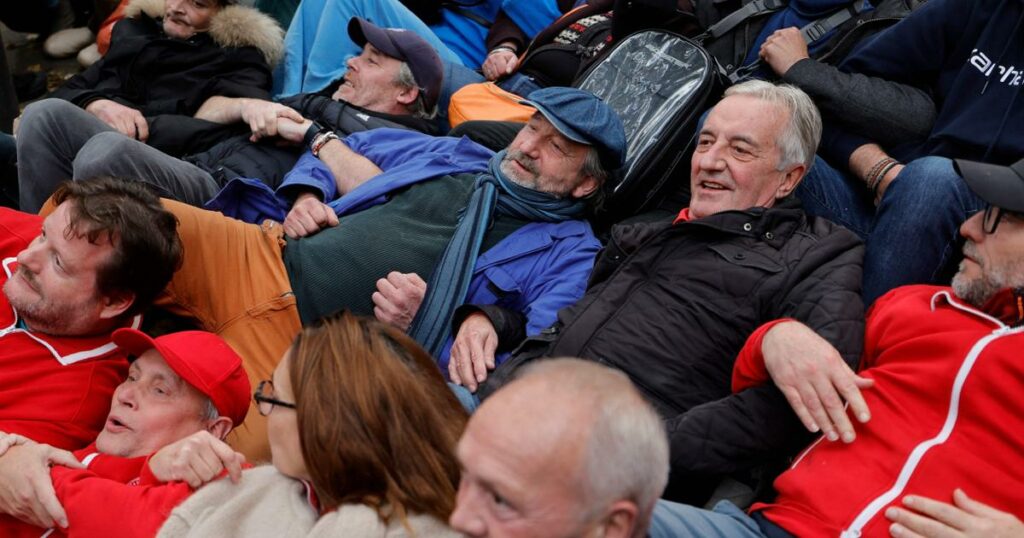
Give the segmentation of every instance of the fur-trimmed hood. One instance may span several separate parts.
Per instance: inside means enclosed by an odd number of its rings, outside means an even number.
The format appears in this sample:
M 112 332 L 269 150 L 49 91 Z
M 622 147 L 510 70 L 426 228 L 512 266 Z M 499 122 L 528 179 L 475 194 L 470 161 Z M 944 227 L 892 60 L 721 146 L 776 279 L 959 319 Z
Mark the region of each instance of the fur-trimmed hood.
M 212 19 L 209 34 L 217 44 L 223 47 L 239 47 L 252 46 L 261 51 L 270 66 L 275 66 L 283 55 L 284 39 L 284 31 L 274 19 L 254 8 L 238 5 L 230 5 L 222 8 Z M 144 14 L 154 19 L 162 19 L 164 12 L 164 0 L 131 0 L 124 13 L 125 17 L 129 18 Z

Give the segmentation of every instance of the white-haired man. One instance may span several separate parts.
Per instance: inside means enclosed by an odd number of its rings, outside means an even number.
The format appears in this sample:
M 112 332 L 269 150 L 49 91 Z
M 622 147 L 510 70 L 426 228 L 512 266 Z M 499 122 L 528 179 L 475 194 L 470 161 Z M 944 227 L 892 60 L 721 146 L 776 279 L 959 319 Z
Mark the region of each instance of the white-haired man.
M 186 472 L 172 470 L 177 449 L 210 446 L 218 452 L 210 452 L 237 480 L 244 457 L 212 439 L 222 439 L 246 418 L 251 388 L 240 357 L 218 336 L 203 331 L 188 331 L 152 338 L 137 330 L 125 328 L 114 332 L 113 342 L 133 359 L 126 379 L 115 389 L 105 426 L 90 446 L 72 454 L 15 434 L 0 434 L 0 457 L 11 446 L 20 445 L 21 451 L 4 458 L 15 458 L 16 466 L 5 466 L 0 475 L 6 489 L 16 490 L 19 496 L 33 498 L 35 506 L 45 508 L 46 514 L 24 511 L 26 507 L 0 503 L 0 513 L 13 514 L 21 520 L 0 515 L 0 534 L 6 537 L 41 536 L 51 516 L 55 526 L 49 535 L 109 536 L 127 528 L 140 535 L 154 535 L 173 508 L 192 493 L 189 483 L 169 481 L 188 479 Z M 194 461 L 195 466 L 205 466 L 204 462 Z
M 810 440 L 779 388 L 771 384 L 740 391 L 731 382 L 732 367 L 745 340 L 768 346 L 804 333 L 819 334 L 841 350 L 829 358 L 853 365 L 860 353 L 863 313 L 859 298 L 862 250 L 859 240 L 850 232 L 821 219 L 810 218 L 789 198 L 812 161 L 822 125 L 816 109 L 806 94 L 796 88 L 755 81 L 731 87 L 703 122 L 691 164 L 692 203 L 674 221 L 614 227 L 610 242 L 596 262 L 587 293 L 578 303 L 559 312 L 559 322 L 522 346 L 519 352 L 496 370 L 483 395 L 518 366 L 544 356 L 576 356 L 618 368 L 628 375 L 665 419 L 672 450 L 672 474 L 667 497 L 702 504 L 723 476 L 741 473 L 791 456 Z M 506 334 L 482 311 L 466 318 L 457 334 L 451 357 L 456 366 L 453 378 L 473 389 L 487 372 L 472 333 Z
M 644 537 L 654 505 L 668 479 L 668 444 L 660 418 L 623 374 L 593 363 L 576 359 L 560 359 L 538 363 L 486 401 L 471 418 L 456 451 L 463 470 L 455 509 L 449 521 L 453 528 L 471 537 L 505 536 L 541 538 L 569 536 Z

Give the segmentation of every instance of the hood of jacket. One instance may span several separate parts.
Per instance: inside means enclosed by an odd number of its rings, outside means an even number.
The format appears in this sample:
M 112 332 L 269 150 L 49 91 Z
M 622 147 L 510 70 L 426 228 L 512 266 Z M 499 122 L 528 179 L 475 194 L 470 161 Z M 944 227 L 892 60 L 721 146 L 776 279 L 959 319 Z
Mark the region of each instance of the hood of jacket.
M 284 48 L 284 31 L 274 19 L 254 8 L 240 5 L 230 5 L 222 8 L 212 17 L 209 34 L 218 45 L 225 48 L 254 47 L 261 51 L 270 66 L 275 66 L 282 57 Z M 131 0 L 124 12 L 125 17 L 131 18 L 144 15 L 154 19 L 162 19 L 164 12 L 164 0 Z

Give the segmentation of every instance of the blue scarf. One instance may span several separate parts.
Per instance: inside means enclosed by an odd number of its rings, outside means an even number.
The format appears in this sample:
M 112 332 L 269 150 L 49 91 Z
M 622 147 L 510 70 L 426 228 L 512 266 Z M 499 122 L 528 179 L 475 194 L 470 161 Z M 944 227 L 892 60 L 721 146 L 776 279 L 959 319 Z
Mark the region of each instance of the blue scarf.
M 506 154 L 504 150 L 495 154 L 489 162 L 489 171 L 479 176 L 465 211 L 428 284 L 426 296 L 408 333 L 434 356 L 438 356 L 449 336 L 451 319 L 457 307 L 463 303 L 469 288 L 484 238 L 491 225 L 495 210 L 500 214 L 523 220 L 547 222 L 560 222 L 581 217 L 585 209 L 585 202 L 567 197 L 561 198 L 516 184 L 501 171 L 500 165 Z

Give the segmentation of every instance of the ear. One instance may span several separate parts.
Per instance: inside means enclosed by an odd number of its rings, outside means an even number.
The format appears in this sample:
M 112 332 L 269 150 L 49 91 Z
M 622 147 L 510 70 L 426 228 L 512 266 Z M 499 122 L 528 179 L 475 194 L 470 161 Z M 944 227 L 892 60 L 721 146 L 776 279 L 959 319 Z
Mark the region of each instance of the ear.
M 583 177 L 570 193 L 572 197 L 578 199 L 583 198 L 592 193 L 600 186 L 597 180 L 592 176 L 588 175 Z
M 105 296 L 102 300 L 102 309 L 100 313 L 100 319 L 107 320 L 114 319 L 121 315 L 133 305 L 136 295 L 132 292 L 118 292 L 111 296 Z
M 792 166 L 783 177 L 775 194 L 775 199 L 781 199 L 789 195 L 795 190 L 807 171 L 807 167 L 802 164 Z
M 396 96 L 396 101 L 401 105 L 406 107 L 415 102 L 418 97 L 420 92 L 419 88 L 415 86 L 408 87 Z
M 232 429 L 233 423 L 232 418 L 221 416 L 216 419 L 206 426 L 206 430 L 219 439 L 223 441 Z
M 600 532 L 596 535 L 608 538 L 631 538 L 634 534 L 639 512 L 637 505 L 631 501 L 624 500 L 620 500 L 610 506 L 602 522 Z

